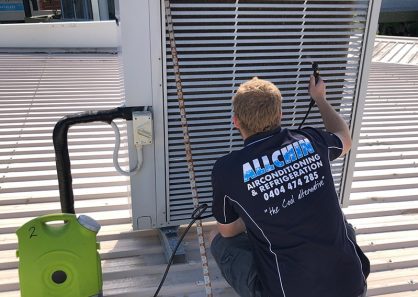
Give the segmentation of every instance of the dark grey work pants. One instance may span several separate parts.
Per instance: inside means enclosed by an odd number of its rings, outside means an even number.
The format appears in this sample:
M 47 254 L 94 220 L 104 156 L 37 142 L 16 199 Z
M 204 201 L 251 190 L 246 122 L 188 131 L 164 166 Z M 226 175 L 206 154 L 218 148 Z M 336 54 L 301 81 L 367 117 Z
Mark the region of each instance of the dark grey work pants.
M 238 294 L 242 297 L 261 297 L 261 285 L 257 276 L 255 264 L 253 260 L 252 249 L 246 233 L 242 233 L 234 237 L 229 238 L 225 238 L 218 234 L 216 236 L 213 240 L 211 246 L 211 251 L 213 256 L 225 279 Z M 365 289 L 364 293 L 357 297 L 365 297 L 368 289 Z M 355 234 L 354 230 L 351 231 Z

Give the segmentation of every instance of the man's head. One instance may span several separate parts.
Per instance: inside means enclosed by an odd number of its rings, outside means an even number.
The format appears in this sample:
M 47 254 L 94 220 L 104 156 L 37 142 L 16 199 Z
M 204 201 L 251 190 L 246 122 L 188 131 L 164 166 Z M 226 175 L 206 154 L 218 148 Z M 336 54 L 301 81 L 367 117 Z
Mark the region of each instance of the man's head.
M 241 132 L 244 138 L 248 137 L 254 134 L 274 129 L 280 125 L 281 117 L 281 104 L 282 98 L 279 89 L 271 82 L 254 77 L 254 78 L 240 85 L 233 99 L 234 124 Z

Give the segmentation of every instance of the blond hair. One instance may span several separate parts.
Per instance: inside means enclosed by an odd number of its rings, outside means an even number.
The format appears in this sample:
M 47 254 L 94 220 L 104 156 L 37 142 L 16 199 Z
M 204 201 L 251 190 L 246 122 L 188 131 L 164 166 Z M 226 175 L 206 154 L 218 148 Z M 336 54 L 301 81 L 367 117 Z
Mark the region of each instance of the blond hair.
M 276 128 L 280 124 L 281 114 L 281 104 L 282 98 L 279 89 L 271 82 L 254 77 L 254 78 L 240 85 L 232 101 L 234 114 L 235 114 L 239 121 L 241 128 L 251 135 Z

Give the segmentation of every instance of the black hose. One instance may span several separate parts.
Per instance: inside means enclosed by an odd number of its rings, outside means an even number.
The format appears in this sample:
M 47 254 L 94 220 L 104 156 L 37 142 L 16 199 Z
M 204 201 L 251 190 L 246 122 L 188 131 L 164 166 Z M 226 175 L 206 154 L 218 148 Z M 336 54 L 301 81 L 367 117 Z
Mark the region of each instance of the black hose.
M 70 127 L 76 124 L 93 122 L 98 121 L 106 122 L 110 124 L 115 118 L 122 118 L 126 120 L 132 120 L 132 112 L 143 110 L 143 107 L 120 107 L 109 110 L 91 111 L 65 116 L 56 123 L 53 132 L 53 140 L 54 146 L 58 180 L 60 197 L 61 207 L 63 213 L 75 213 L 74 206 L 74 199 L 72 185 L 71 167 L 68 149 L 68 132 Z
M 161 289 L 166 278 L 173 261 L 175 255 L 177 250 L 180 245 L 180 244 L 189 230 L 196 220 L 207 218 L 212 216 L 213 215 L 202 216 L 203 212 L 207 209 L 208 205 L 206 204 L 202 204 L 196 208 L 193 212 L 191 216 L 191 221 L 183 232 L 174 249 L 170 258 L 163 276 L 157 289 L 153 297 L 157 297 Z
M 315 102 L 311 97 L 308 109 L 305 115 L 305 116 L 302 121 L 298 127 L 298 129 L 302 129 L 301 128 L 303 125 L 308 116 L 309 115 L 312 108 Z
M 311 96 L 309 106 L 304 118 L 298 127 L 298 129 L 302 129 L 301 128 L 305 122 L 305 121 L 310 113 L 311 110 L 315 103 L 315 102 Z M 319 73 L 319 65 L 315 62 L 313 62 L 312 65 L 313 74 L 315 78 L 315 84 L 317 84 L 320 78 Z

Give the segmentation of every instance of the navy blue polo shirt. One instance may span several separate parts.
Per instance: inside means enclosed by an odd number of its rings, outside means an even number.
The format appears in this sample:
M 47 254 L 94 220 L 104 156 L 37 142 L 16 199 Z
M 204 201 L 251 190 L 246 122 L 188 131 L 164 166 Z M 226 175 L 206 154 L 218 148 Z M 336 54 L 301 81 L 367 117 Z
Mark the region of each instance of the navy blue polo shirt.
M 265 297 L 352 297 L 360 295 L 363 291 L 365 283 L 360 260 L 353 242 L 348 237 L 344 218 L 339 203 L 330 168 L 330 162 L 340 156 L 342 151 L 342 142 L 336 135 L 313 128 L 304 128 L 300 130 L 277 129 L 257 134 L 246 139 L 244 148 L 233 152 L 221 158 L 215 163 L 212 174 L 213 193 L 214 193 L 212 210 L 217 221 L 222 224 L 232 223 L 240 217 L 244 221 L 250 241 L 253 246 L 255 262 Z

